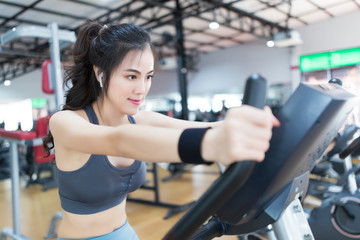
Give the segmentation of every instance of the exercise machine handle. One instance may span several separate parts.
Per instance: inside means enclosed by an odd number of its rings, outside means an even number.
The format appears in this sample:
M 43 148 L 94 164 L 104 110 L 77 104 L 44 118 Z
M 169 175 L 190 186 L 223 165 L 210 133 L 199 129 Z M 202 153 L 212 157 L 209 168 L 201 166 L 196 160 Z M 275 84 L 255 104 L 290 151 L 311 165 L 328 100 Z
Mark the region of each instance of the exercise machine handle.
M 256 162 L 252 161 L 244 161 L 231 164 L 227 169 L 209 188 L 195 204 L 189 210 L 173 227 L 165 236 L 162 240 L 182 240 L 189 239 L 202 224 L 229 200 L 232 195 L 245 183 L 251 174 Z M 253 74 L 247 79 L 245 89 L 243 100 L 243 104 L 250 105 L 259 108 L 263 108 L 265 104 L 266 94 L 266 80 L 258 74 Z
M 265 105 L 266 95 L 266 81 L 261 75 L 257 74 L 253 74 L 247 79 L 243 98 L 243 104 L 252 106 L 258 108 L 262 109 Z
M 344 159 L 349 155 L 360 148 L 360 137 L 357 138 L 350 143 L 347 148 L 342 151 L 339 155 L 340 158 L 343 159 Z

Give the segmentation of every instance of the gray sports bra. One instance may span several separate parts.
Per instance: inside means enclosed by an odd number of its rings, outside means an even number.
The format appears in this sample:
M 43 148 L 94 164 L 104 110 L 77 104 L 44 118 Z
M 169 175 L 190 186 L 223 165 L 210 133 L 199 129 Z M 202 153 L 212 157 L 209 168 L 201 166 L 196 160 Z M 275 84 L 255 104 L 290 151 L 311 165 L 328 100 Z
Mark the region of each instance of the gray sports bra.
M 62 171 L 58 169 L 58 176 L 59 194 L 62 208 L 68 212 L 78 214 L 91 214 L 106 210 L 120 204 L 126 197 L 128 192 L 132 192 L 139 188 L 145 180 L 146 170 L 146 163 L 136 160 L 133 164 L 127 167 L 122 168 L 118 168 L 112 165 L 106 155 L 98 155 L 92 154 L 84 166 L 74 171 Z M 91 105 L 84 108 L 91 123 L 95 124 L 99 124 L 95 113 Z M 135 120 L 130 116 L 128 116 L 130 122 L 135 125 Z

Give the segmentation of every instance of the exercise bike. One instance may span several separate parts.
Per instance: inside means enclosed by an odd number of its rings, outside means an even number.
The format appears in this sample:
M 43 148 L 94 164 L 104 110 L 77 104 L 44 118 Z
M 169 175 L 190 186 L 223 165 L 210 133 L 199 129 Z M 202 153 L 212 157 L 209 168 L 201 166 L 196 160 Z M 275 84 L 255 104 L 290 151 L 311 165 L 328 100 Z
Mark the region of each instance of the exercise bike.
M 348 160 L 339 156 L 339 154 L 343 151 L 349 146 L 349 142 L 353 140 L 359 129 L 359 127 L 355 125 L 347 125 L 341 133 L 336 137 L 335 144 L 332 149 L 322 156 L 319 161 L 315 166 L 312 171 L 312 176 L 310 179 L 308 194 L 317 198 L 323 200 L 337 194 L 342 192 L 346 186 L 345 187 L 346 181 L 345 180 L 348 173 L 352 168 L 351 158 Z M 355 149 L 350 153 L 353 158 L 357 149 Z M 360 181 L 358 178 L 356 182 Z
M 302 208 L 301 203 L 305 196 L 308 187 L 310 171 L 335 136 L 356 103 L 356 96 L 348 92 L 339 86 L 331 83 L 315 85 L 301 83 L 293 94 L 278 113 L 277 117 L 281 123 L 280 127 L 274 129 L 270 147 L 262 163 L 256 163 L 252 161 L 241 162 L 230 165 L 226 170 L 203 195 L 191 209 L 183 216 L 165 236 L 163 240 L 176 240 L 193 239 L 202 240 L 211 239 L 225 235 L 242 235 L 272 226 L 269 239 L 290 240 L 310 240 L 314 238 Z M 243 104 L 263 108 L 266 85 L 265 79 L 258 75 L 253 75 L 247 80 Z
M 323 201 L 321 206 L 312 210 L 308 219 L 309 223 L 314 235 L 317 240 L 343 240 L 360 239 L 360 195 L 359 186 L 356 180 L 356 175 L 360 173 L 360 165 L 352 166 L 352 158 L 351 154 L 360 149 L 360 137 L 358 137 L 349 144 L 338 156 L 343 159 L 345 171 L 338 182 L 338 186 L 344 186 L 341 192 L 333 195 Z

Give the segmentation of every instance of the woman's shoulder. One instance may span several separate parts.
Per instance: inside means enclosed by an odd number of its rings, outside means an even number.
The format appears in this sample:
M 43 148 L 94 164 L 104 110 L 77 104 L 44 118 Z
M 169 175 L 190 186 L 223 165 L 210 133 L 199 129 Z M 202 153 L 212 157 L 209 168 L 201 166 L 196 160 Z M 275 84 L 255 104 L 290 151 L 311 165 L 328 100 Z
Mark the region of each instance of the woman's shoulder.
M 66 124 L 70 122 L 76 121 L 80 120 L 79 121 L 83 120 L 87 118 L 84 110 L 78 110 L 74 111 L 70 110 L 61 110 L 63 111 L 59 111 L 53 114 L 50 119 L 50 125 L 53 124 L 61 124 L 65 123 Z

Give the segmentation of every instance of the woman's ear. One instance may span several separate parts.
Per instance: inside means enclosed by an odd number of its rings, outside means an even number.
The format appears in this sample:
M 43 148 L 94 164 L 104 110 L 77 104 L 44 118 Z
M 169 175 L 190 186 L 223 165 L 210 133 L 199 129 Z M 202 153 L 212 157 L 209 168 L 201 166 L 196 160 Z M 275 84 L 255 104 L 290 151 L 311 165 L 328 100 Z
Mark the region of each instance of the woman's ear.
M 99 82 L 100 87 L 102 88 L 103 86 L 103 72 L 100 72 L 100 69 L 94 65 L 93 68 L 94 72 L 96 77 Z
M 98 76 L 100 72 L 99 70 L 100 70 L 97 66 L 93 65 L 93 70 L 96 77 L 98 80 Z

